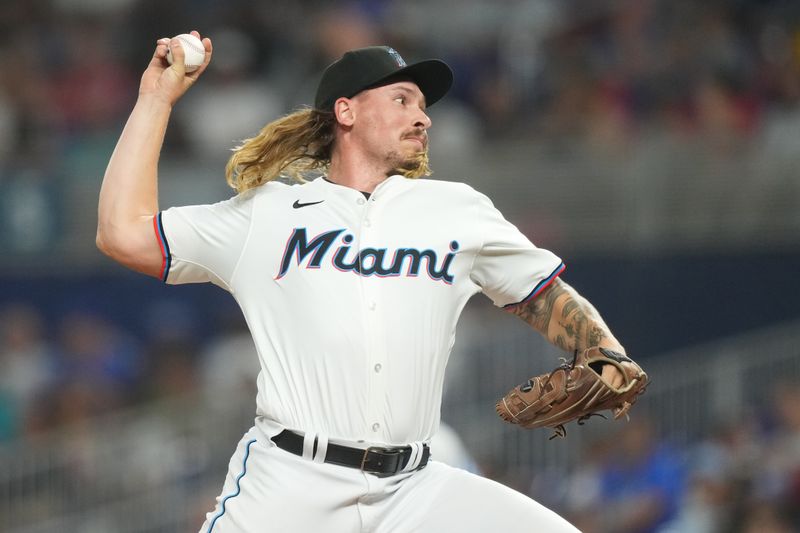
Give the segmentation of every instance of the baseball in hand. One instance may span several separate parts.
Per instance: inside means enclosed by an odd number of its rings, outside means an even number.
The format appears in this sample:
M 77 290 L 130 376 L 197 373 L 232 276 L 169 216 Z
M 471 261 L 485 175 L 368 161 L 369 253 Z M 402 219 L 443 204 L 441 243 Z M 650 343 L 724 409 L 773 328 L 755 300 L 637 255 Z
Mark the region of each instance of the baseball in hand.
M 185 58 L 184 63 L 186 73 L 192 72 L 198 68 L 203 64 L 205 57 L 205 49 L 200 39 L 190 34 L 180 34 L 175 38 L 179 39 L 183 48 Z M 172 65 L 174 59 L 171 51 L 168 46 L 166 57 L 169 64 Z

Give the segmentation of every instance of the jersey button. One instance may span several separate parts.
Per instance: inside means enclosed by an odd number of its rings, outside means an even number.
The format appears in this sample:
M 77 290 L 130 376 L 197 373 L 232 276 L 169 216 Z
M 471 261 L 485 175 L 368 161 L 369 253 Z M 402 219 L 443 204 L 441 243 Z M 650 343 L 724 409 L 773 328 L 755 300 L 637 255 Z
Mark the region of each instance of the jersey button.
M 373 301 L 368 303 L 368 308 L 370 311 L 374 311 L 376 308 L 376 303 Z
M 366 201 L 363 197 L 359 197 L 358 199 L 357 197 L 356 203 L 359 205 L 364 205 Z
M 376 422 L 376 423 L 373 424 L 372 427 L 373 432 L 377 432 L 380 428 L 380 424 Z
M 364 226 L 366 227 L 370 227 L 371 225 L 371 221 L 369 219 L 365 219 L 363 223 Z
M 374 369 L 375 373 L 380 373 L 381 369 L 382 369 L 382 365 L 379 363 L 378 363 L 374 365 Z

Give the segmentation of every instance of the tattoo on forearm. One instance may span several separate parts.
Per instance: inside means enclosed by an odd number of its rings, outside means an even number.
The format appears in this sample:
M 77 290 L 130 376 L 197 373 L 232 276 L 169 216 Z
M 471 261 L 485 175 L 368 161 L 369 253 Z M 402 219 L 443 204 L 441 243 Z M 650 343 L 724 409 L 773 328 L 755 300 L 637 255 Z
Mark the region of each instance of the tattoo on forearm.
M 611 336 L 610 332 L 593 306 L 563 281 L 556 279 L 552 285 L 536 298 L 529 302 L 510 309 L 515 314 L 542 334 L 551 342 L 564 351 L 580 350 L 600 344 L 603 339 Z
M 555 284 L 536 298 L 524 304 L 509 309 L 509 311 L 517 315 L 524 321 L 528 323 L 535 329 L 539 331 L 546 331 L 552 317 L 555 301 L 565 292 L 561 286 Z
M 596 346 L 600 345 L 601 340 L 607 336 L 606 331 L 602 328 L 594 324 L 589 330 L 587 335 L 588 343 L 587 347 Z
M 564 337 L 563 335 L 556 335 L 554 339 L 553 338 L 553 343 L 558 347 L 564 351 L 569 351 L 569 347 L 567 341 Z

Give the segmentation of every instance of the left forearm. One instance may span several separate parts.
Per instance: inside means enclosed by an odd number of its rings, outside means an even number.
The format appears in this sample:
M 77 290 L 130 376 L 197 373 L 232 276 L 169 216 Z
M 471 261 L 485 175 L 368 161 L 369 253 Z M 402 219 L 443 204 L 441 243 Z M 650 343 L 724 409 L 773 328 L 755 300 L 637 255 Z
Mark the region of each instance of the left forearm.
M 557 278 L 546 290 L 529 302 L 514 307 L 509 310 L 518 316 L 555 345 L 565 351 L 583 350 L 593 346 L 600 346 L 624 353 L 624 349 L 614 336 L 594 306 L 563 281 Z

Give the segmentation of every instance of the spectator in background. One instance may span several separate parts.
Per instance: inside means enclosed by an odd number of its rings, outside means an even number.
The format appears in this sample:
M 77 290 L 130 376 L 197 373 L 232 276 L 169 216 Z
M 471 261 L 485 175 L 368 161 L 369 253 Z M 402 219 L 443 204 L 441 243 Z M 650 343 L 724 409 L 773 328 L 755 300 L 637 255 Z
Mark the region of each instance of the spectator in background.
M 115 55 L 117 51 L 109 44 L 113 42 L 113 30 L 102 17 L 75 17 L 63 30 L 63 62 L 55 71 L 50 88 L 50 96 L 58 113 L 59 125 L 65 132 L 86 134 L 99 133 L 106 135 L 117 128 L 133 96 L 128 89 L 135 77 Z
M 14 436 L 26 413 L 36 398 L 50 383 L 54 376 L 53 371 L 52 348 L 44 336 L 43 319 L 35 308 L 22 304 L 14 304 L 0 310 L 0 440 Z
M 265 121 L 278 116 L 283 108 L 282 98 L 268 81 L 255 73 L 257 54 L 256 41 L 239 29 L 222 27 L 208 33 L 214 34 L 215 50 L 214 61 L 203 84 L 198 84 L 187 96 L 183 106 L 176 109 L 176 115 L 185 127 L 185 133 L 195 155 L 208 157 L 215 154 L 222 168 L 232 148 L 240 143 L 243 137 L 251 137 L 257 134 L 263 126 Z
M 57 361 L 57 369 L 58 386 L 64 391 L 72 391 L 82 397 L 90 405 L 89 410 L 92 414 L 98 414 L 129 405 L 141 386 L 141 379 L 144 366 L 140 349 L 129 337 L 107 320 L 95 313 L 84 310 L 73 310 L 62 319 L 59 330 L 59 353 Z
M 197 361 L 202 345 L 198 313 L 189 304 L 164 298 L 151 303 L 146 310 L 146 329 L 148 333 L 146 344 L 143 348 L 141 368 L 144 375 L 142 380 L 141 397 L 146 400 L 156 400 L 179 396 L 187 396 L 195 392 L 199 386 L 197 366 Z
M 197 347 L 188 339 L 162 339 L 149 345 L 147 350 L 150 367 L 150 378 L 146 384 L 147 392 L 146 397 L 151 400 L 189 395 L 197 391 L 199 383 L 197 375 L 196 363 Z
M 759 446 L 760 442 L 754 421 L 751 416 L 741 416 L 714 429 L 705 438 L 690 449 L 688 485 L 677 517 L 658 533 L 715 533 L 733 531 L 742 521 L 747 512 L 746 505 L 754 474 L 760 467 Z
M 600 472 L 600 500 L 594 514 L 593 522 L 600 527 L 595 531 L 605 533 L 653 533 L 674 518 L 684 497 L 685 485 L 684 467 L 681 460 L 669 446 L 658 441 L 649 417 L 641 412 L 628 423 L 622 426 L 618 434 L 611 438 L 615 444 L 613 453 L 609 454 Z
M 200 358 L 203 389 L 210 398 L 228 397 L 232 394 L 245 395 L 249 403 L 257 392 L 256 379 L 261 369 L 254 342 L 241 313 L 238 309 L 230 310 L 226 309 L 220 313 L 218 322 L 220 329 L 219 334 L 204 347 Z
M 614 441 L 607 435 L 588 439 L 586 444 L 581 451 L 581 459 L 575 463 L 576 467 L 565 480 L 561 500 L 558 505 L 565 509 L 568 520 L 580 530 L 585 533 L 593 533 L 601 531 L 596 515 L 602 501 L 602 477 L 605 466 L 609 463 L 611 454 L 616 453 Z
M 761 463 L 762 467 L 758 473 L 755 498 L 756 502 L 771 501 L 777 503 L 776 514 L 790 519 L 795 530 L 800 529 L 800 381 L 786 381 L 777 385 L 772 400 L 772 411 L 777 418 L 775 428 L 765 445 Z
M 796 533 L 798 530 L 790 522 L 783 512 L 770 502 L 765 502 L 753 506 L 746 516 L 738 533 Z

